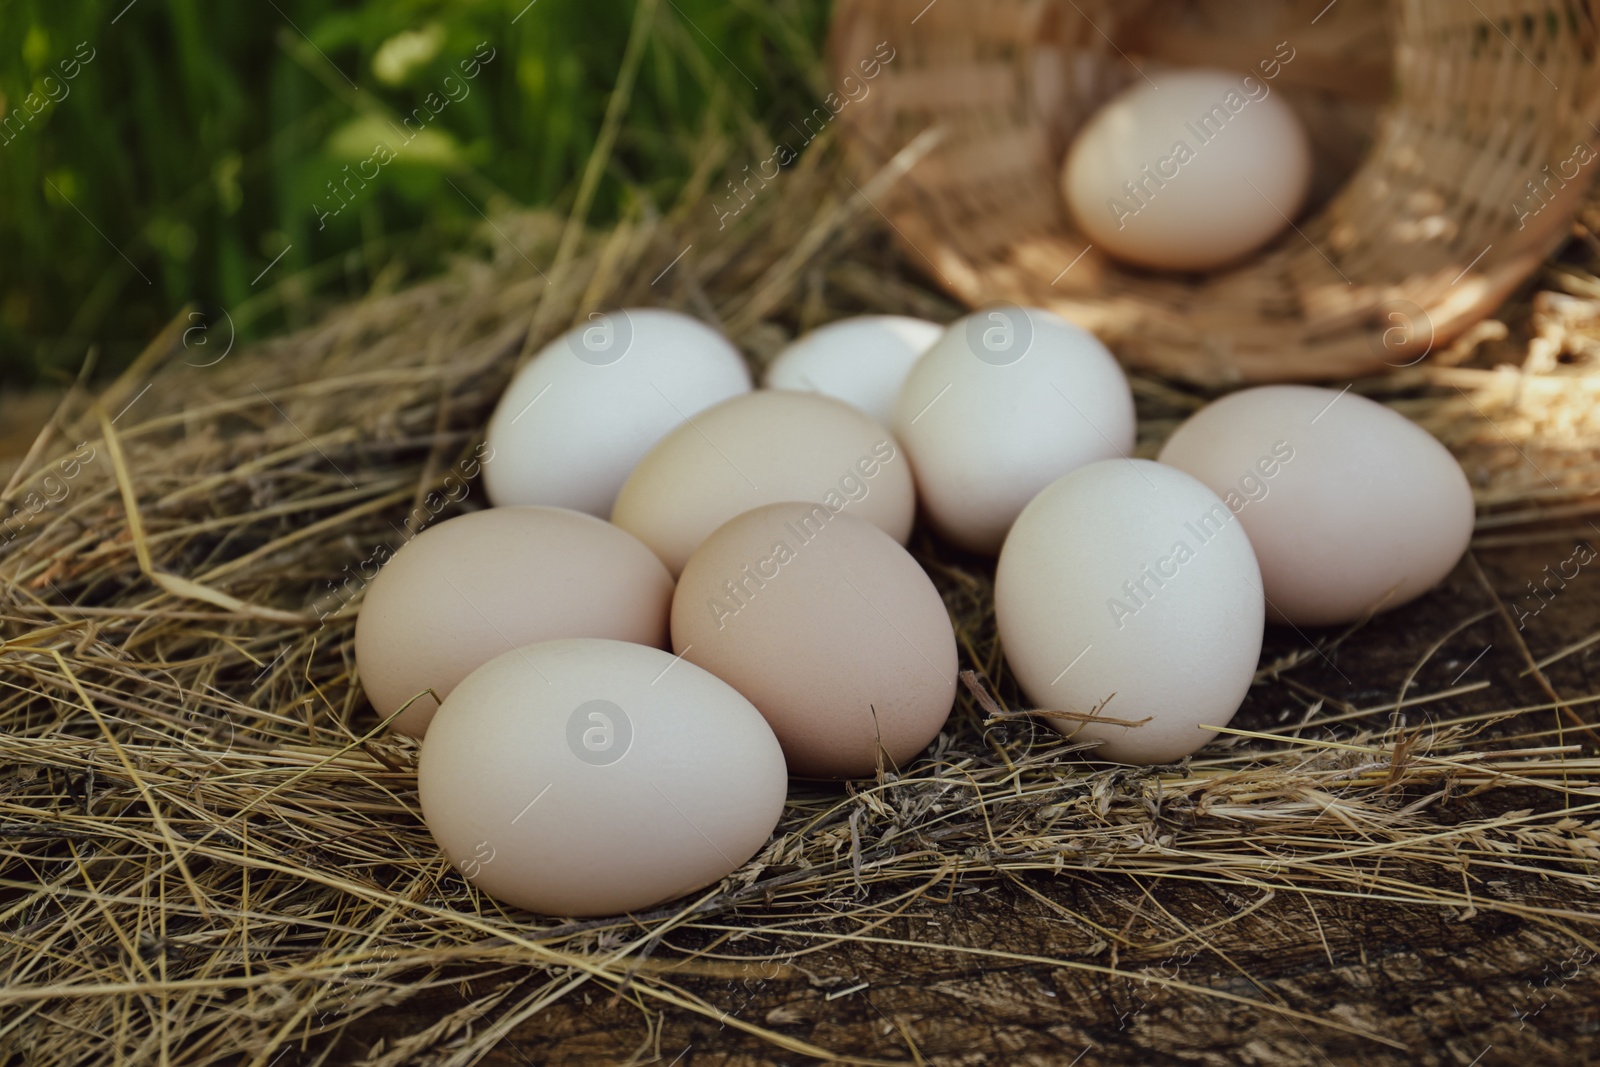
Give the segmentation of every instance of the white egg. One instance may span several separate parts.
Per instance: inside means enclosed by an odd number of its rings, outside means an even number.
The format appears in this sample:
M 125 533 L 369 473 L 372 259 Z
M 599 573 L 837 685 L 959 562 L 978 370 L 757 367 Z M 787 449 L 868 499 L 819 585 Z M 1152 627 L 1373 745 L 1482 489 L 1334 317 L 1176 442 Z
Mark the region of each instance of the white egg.
M 443 702 L 423 742 L 416 778 L 424 822 L 452 864 L 485 893 L 531 911 L 555 915 L 608 915 L 643 909 L 717 882 L 765 846 L 783 810 L 787 783 L 784 757 L 773 732 L 749 700 L 712 675 L 659 649 L 607 640 L 573 638 L 510 650 L 473 671 Z
M 718 331 L 681 313 L 657 309 L 629 309 L 596 315 L 546 346 L 516 375 L 493 414 L 486 434 L 494 459 L 482 469 L 489 500 L 496 505 L 550 505 L 607 517 L 620 487 L 638 461 L 669 431 L 713 404 L 751 390 L 750 370 L 741 355 Z
M 943 333 L 943 327 L 928 321 L 897 315 L 867 315 L 836 321 L 803 335 L 780 352 L 764 375 L 765 388 L 817 392 L 846 401 L 887 425 L 892 419 L 895 401 L 911 366 Z
M 1149 765 L 1179 760 L 1218 736 L 1201 725 L 1226 726 L 1242 702 L 1259 662 L 1265 615 L 1260 571 L 1247 536 L 1233 514 L 1211 490 L 1185 473 L 1147 460 L 1111 460 L 1085 466 L 1051 484 L 1020 514 L 1000 555 L 995 584 L 996 620 L 1006 659 L 1028 699 L 1039 709 L 1099 715 L 1144 724 L 1129 726 L 1044 717 L 1052 727 L 1078 740 L 1099 741 L 1092 758 Z
M 1035 308 L 1001 307 L 984 310 L 952 324 L 912 369 L 898 398 L 893 429 L 911 460 L 919 498 L 935 531 L 964 549 L 992 555 L 998 551 L 1013 520 L 1039 491 L 1062 475 L 1089 462 L 1128 454 L 1135 440 L 1135 411 L 1127 380 L 1112 354 L 1091 334 L 1048 311 Z
M 1063 168 L 1063 193 L 1075 219 L 1091 244 L 1128 262 L 1161 269 L 1204 270 L 1234 261 L 1263 245 L 1287 226 L 1304 202 L 1311 174 L 1309 143 L 1297 116 L 1264 78 L 1211 70 L 1156 73 L 1155 84 L 1140 80 L 1097 111 L 1076 137 Z

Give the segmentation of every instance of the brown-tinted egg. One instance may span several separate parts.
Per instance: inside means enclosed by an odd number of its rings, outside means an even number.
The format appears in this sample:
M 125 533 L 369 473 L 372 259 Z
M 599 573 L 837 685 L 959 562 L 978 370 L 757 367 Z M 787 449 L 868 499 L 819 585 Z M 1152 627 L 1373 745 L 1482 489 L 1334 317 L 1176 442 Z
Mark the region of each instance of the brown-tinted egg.
M 496 508 L 455 517 L 425 530 L 388 559 L 368 588 L 357 620 L 355 642 L 359 678 L 378 715 L 386 716 L 418 697 L 392 725 L 400 733 L 422 738 L 438 706 L 424 691 L 431 688 L 442 698 L 475 668 L 511 648 L 564 637 L 606 638 L 665 647 L 673 580 L 651 550 L 627 533 L 593 516 L 561 508 L 525 506 Z
M 787 500 L 809 500 L 872 522 L 902 543 L 909 537 L 916 509 L 911 469 L 890 431 L 853 406 L 828 396 L 786 391 L 760 391 L 733 398 L 700 413 L 667 435 L 643 458 L 618 493 L 611 520 L 652 547 L 675 575 L 702 541 L 723 523 L 752 508 Z
M 907 765 L 939 732 L 952 706 L 957 670 L 957 645 L 946 608 L 926 573 L 895 540 L 867 521 L 816 504 L 785 502 L 754 509 L 727 522 L 706 539 L 684 569 L 671 611 L 674 649 L 741 691 L 768 720 L 782 745 L 791 773 L 802 776 L 842 778 L 872 775 L 881 762 L 886 771 Z

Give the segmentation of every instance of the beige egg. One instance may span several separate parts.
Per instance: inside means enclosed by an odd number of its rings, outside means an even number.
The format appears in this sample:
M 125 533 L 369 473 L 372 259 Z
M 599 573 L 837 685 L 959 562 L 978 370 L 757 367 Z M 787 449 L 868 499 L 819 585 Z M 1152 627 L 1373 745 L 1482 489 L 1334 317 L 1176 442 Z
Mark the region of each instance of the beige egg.
M 916 508 L 910 467 L 890 431 L 851 405 L 827 396 L 787 391 L 759 391 L 730 399 L 696 416 L 672 432 L 645 456 L 624 484 L 612 513 L 612 521 L 651 547 L 676 576 L 702 541 L 727 520 L 758 506 L 783 501 L 814 501 L 836 514 L 845 513 L 872 522 L 902 544 L 909 538 Z
M 784 502 L 746 512 L 717 529 L 696 551 L 684 571 L 671 609 L 674 648 L 687 660 L 715 673 L 749 698 L 772 725 L 793 774 L 814 777 L 861 777 L 905 767 L 937 736 L 952 707 L 957 671 L 957 648 L 950 620 L 939 594 L 922 568 L 897 542 L 868 521 L 815 504 Z
M 1472 490 L 1454 457 L 1426 431 L 1395 411 L 1359 395 L 1308 386 L 1280 385 L 1241 390 L 1207 406 L 1178 427 L 1163 447 L 1159 461 L 1190 473 L 1217 493 L 1237 515 L 1260 560 L 1269 620 L 1305 626 L 1347 623 L 1404 604 L 1428 590 L 1452 570 L 1467 548 L 1475 523 Z
M 638 911 L 711 885 L 735 870 L 766 844 L 784 808 L 787 780 L 782 753 L 770 728 L 745 697 L 712 675 L 659 649 L 607 640 L 577 639 L 542 643 L 501 654 L 471 674 L 447 697 L 422 745 L 418 769 L 419 798 L 425 823 L 450 862 L 482 891 L 509 904 L 553 916 L 593 916 Z
M 513 647 L 564 637 L 601 637 L 665 647 L 673 580 L 653 553 L 629 534 L 593 516 L 561 508 L 518 505 L 460 515 L 424 530 L 386 561 L 368 587 L 356 622 L 355 647 L 359 679 L 376 712 L 384 718 L 417 697 L 392 726 L 397 732 L 422 738 L 438 706 L 424 691 L 431 687 L 442 699 L 475 668 Z
M 1287 227 L 1304 202 L 1311 173 L 1309 142 L 1298 119 L 1267 78 L 1210 70 L 1170 70 L 1133 84 L 1092 116 L 1074 140 L 1063 169 L 1062 186 L 1065 200 L 1086 237 L 1098 248 L 1132 263 L 1163 269 L 1205 270 L 1235 261 L 1263 245 Z

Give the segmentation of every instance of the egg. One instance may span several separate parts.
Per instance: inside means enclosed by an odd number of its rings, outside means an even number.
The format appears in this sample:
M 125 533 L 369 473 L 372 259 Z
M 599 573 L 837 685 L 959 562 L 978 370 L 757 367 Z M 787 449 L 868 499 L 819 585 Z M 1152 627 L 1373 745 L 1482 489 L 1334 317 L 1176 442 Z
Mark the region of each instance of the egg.
M 1261 78 L 1213 70 L 1166 71 L 1135 83 L 1094 114 L 1076 136 L 1063 167 L 1063 196 L 1085 237 L 1096 247 L 1130 263 L 1161 269 L 1205 271 L 1235 261 L 1262 246 L 1286 227 L 1304 203 L 1311 175 L 1309 141 L 1294 111 Z
M 1000 555 L 995 582 L 996 619 L 1005 657 L 1028 699 L 1038 708 L 1142 722 L 1135 726 L 1044 716 L 1049 725 L 1076 740 L 1100 742 L 1091 757 L 1120 763 L 1151 764 L 1178 761 L 1217 736 L 1200 726 L 1226 726 L 1239 707 L 1253 679 L 1262 646 L 1264 611 L 1261 576 L 1247 535 L 1223 502 L 1199 481 L 1171 467 L 1138 459 L 1102 461 L 1081 468 L 1050 484 L 1019 516 Z
M 934 530 L 959 547 L 991 556 L 998 552 L 1012 522 L 1033 497 L 1056 478 L 1084 464 L 1129 453 L 1135 440 L 1135 411 L 1127 380 L 1113 356 L 1094 336 L 1050 312 L 1035 308 L 997 307 L 981 311 L 953 324 L 913 367 L 898 398 L 893 428 L 910 458 L 919 498 Z
M 421 747 L 417 779 L 423 819 L 446 857 L 472 884 L 498 900 L 533 912 L 561 916 L 594 916 L 639 911 L 713 884 L 736 870 L 767 842 L 783 810 L 787 781 L 781 750 L 771 730 L 749 701 L 714 676 L 659 649 L 599 639 L 568 639 L 522 647 L 499 655 L 468 676 L 446 699 Z
M 747 511 L 718 528 L 689 559 L 674 597 L 671 628 L 675 651 L 728 682 L 753 702 L 775 731 L 792 773 L 813 777 L 861 777 L 905 767 L 940 732 L 952 705 L 957 674 L 957 641 L 941 598 L 923 569 L 895 540 L 866 520 L 816 504 L 783 502 Z
M 805 334 L 781 351 L 767 370 L 764 379 L 765 388 L 815 392 L 845 400 L 886 425 L 892 421 L 896 398 L 913 363 L 942 335 L 943 326 L 919 319 L 894 315 L 867 315 L 836 321 Z
M 785 391 L 761 391 L 728 400 L 702 413 L 669 434 L 636 466 L 618 496 L 611 520 L 652 548 L 676 576 L 702 541 L 727 520 L 756 506 L 783 501 L 812 501 L 872 522 L 902 544 L 908 539 L 916 511 L 911 471 L 891 433 L 857 408 L 829 396 Z
M 422 738 L 439 705 L 423 691 L 431 687 L 442 699 L 474 669 L 510 648 L 562 637 L 604 638 L 666 646 L 673 580 L 647 546 L 603 520 L 572 510 L 529 506 L 490 509 L 454 517 L 423 530 L 386 560 L 366 589 L 355 627 L 355 652 L 359 679 L 376 712 L 384 718 L 412 701 L 391 727 L 399 733 Z
M 1248 534 L 1260 563 L 1270 620 L 1307 626 L 1347 623 L 1404 604 L 1430 589 L 1456 566 L 1473 534 L 1475 511 L 1471 487 L 1451 453 L 1419 426 L 1385 406 L 1355 394 L 1308 386 L 1278 385 L 1243 390 L 1220 399 L 1194 414 L 1173 433 L 1160 452 L 1160 461 L 1193 475 L 1225 499 Z
M 497 505 L 552 505 L 607 517 L 621 485 L 638 461 L 669 431 L 711 405 L 752 389 L 748 367 L 739 352 L 716 330 L 680 312 L 636 308 L 594 315 L 545 347 L 515 376 L 493 413 L 486 435 L 494 459 L 482 468 L 489 501 Z

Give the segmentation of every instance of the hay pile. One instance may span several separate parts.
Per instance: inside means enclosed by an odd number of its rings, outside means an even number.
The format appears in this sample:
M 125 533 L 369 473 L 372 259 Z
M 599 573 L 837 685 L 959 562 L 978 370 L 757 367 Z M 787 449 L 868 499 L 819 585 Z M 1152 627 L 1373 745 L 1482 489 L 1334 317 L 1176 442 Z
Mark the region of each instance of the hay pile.
M 697 187 L 662 218 L 646 208 L 602 235 L 542 214 L 498 217 L 446 277 L 335 309 L 309 330 L 224 358 L 183 347 L 184 316 L 98 399 L 75 390 L 8 490 L 5 512 L 26 511 L 0 563 L 0 1064 L 235 1063 L 467 1064 L 566 1000 L 639 1012 L 645 1037 L 594 1062 L 673 1062 L 662 1019 L 696 1016 L 786 1062 L 828 1054 L 825 1029 L 798 1030 L 783 1013 L 741 1011 L 755 990 L 854 946 L 915 946 L 930 971 L 948 956 L 1043 965 L 1093 981 L 1137 974 L 1147 995 L 1182 992 L 1283 1017 L 1315 1041 L 1350 1040 L 1375 1055 L 1407 1046 L 1348 1014 L 1307 1012 L 1228 976 L 1227 930 L 1281 894 L 1295 899 L 1301 920 L 1357 897 L 1459 921 L 1493 912 L 1591 948 L 1600 912 L 1600 765 L 1592 722 L 1600 692 L 1561 690 L 1546 675 L 1583 658 L 1579 643 L 1536 662 L 1513 622 L 1528 604 L 1494 596 L 1474 557 L 1438 593 L 1455 625 L 1436 628 L 1403 685 L 1357 700 L 1324 691 L 1335 675 L 1362 693 L 1363 661 L 1342 652 L 1354 633 L 1274 633 L 1248 705 L 1218 742 L 1179 768 L 1121 769 L 1084 763 L 1072 744 L 1024 716 L 994 639 L 990 566 L 916 535 L 913 544 L 955 617 L 967 686 L 931 754 L 903 772 L 843 787 L 797 783 L 777 836 L 757 859 L 699 897 L 627 919 L 563 922 L 508 912 L 450 870 L 417 816 L 413 743 L 382 735 L 353 678 L 352 625 L 374 546 L 401 543 L 428 516 L 484 506 L 482 485 L 441 509 L 443 478 L 467 457 L 515 363 L 593 308 L 655 303 L 684 308 L 717 323 L 760 362 L 796 331 L 863 309 L 950 318 L 957 310 L 913 280 L 887 249 L 872 202 L 899 173 L 856 191 L 814 150 L 723 230 Z M 1526 333 L 1491 324 L 1414 368 L 1354 387 L 1417 418 L 1459 454 L 1479 495 L 1479 551 L 1534 543 L 1556 564 L 1600 512 L 1600 281 L 1580 264 L 1600 262 L 1600 245 L 1586 237 L 1528 307 L 1507 311 Z M 1068 927 L 1079 951 L 1035 956 L 970 944 L 903 916 L 1004 883 L 1022 889 Z M 1202 884 L 1235 902 L 1177 937 L 1141 941 L 1076 906 L 1064 887 L 1138 887 L 1159 916 L 1164 895 Z M 1468 630 L 1510 655 L 1542 698 L 1513 697 L 1439 652 Z M 1143 455 L 1205 397 L 1171 383 L 1137 378 Z M 882 1054 L 858 1062 L 921 1061 L 914 1027 L 896 1016 Z M 398 1024 L 405 1002 L 426 1003 L 426 1017 Z M 701 184 L 719 184 L 714 152 Z

